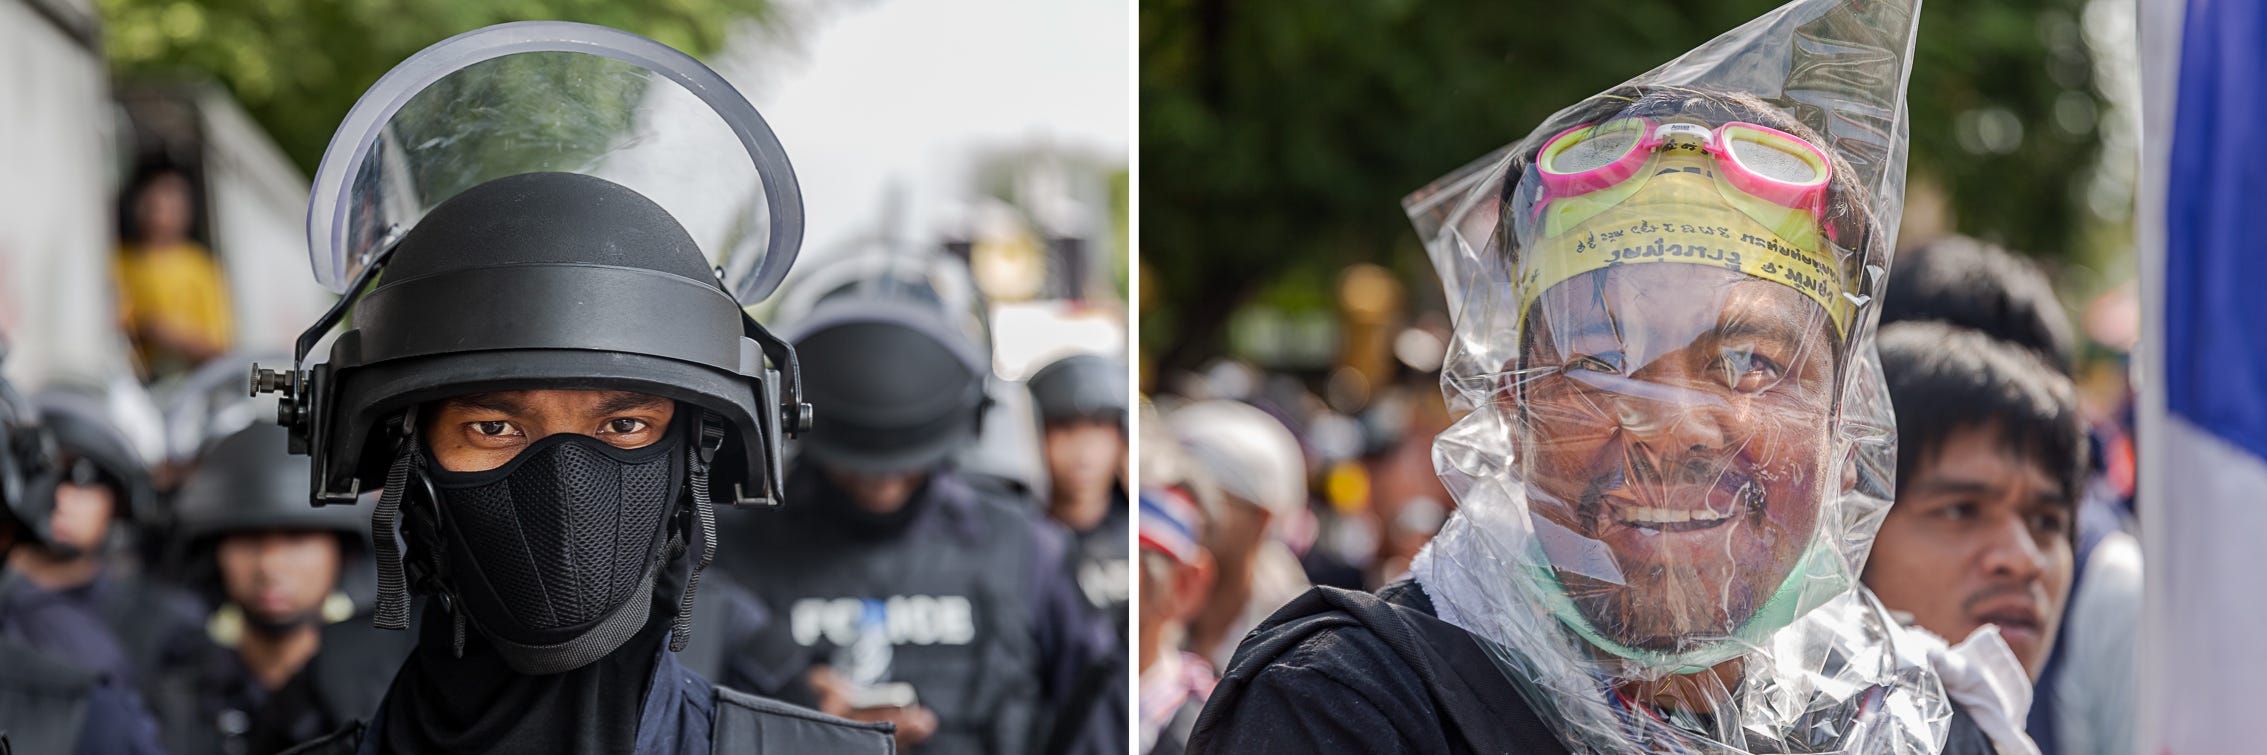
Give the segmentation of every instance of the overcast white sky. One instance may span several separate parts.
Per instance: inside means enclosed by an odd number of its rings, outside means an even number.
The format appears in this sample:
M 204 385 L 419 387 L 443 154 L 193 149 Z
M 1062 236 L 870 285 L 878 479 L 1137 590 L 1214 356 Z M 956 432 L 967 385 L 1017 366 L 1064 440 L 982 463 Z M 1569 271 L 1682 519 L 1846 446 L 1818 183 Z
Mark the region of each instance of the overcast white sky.
M 1131 145 L 1129 5 L 1121 0 L 879 0 L 857 3 L 806 4 L 796 51 L 784 51 L 753 38 L 719 58 L 719 70 L 735 81 L 764 114 L 790 155 L 801 183 L 808 220 L 804 248 L 807 257 L 862 234 L 879 218 L 885 190 L 893 181 L 904 184 L 910 233 L 938 230 L 970 195 L 970 161 L 977 151 L 1018 144 L 1045 143 L 1106 155 L 1122 165 Z

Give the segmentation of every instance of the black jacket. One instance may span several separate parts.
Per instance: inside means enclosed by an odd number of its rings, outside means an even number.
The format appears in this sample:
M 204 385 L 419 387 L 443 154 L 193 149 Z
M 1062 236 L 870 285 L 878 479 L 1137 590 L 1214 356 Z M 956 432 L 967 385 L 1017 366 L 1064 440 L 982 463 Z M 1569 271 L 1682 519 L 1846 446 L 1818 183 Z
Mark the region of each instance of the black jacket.
M 1386 586 L 1376 594 L 1316 587 L 1274 614 L 1242 642 L 1196 725 L 1187 751 L 1195 755 L 1210 753 L 1530 753 L 1558 755 L 1570 752 L 1549 726 L 1539 718 L 1470 633 L 1437 618 L 1431 601 L 1413 581 Z M 1993 748 L 1957 705 L 1946 754 L 1991 755 Z

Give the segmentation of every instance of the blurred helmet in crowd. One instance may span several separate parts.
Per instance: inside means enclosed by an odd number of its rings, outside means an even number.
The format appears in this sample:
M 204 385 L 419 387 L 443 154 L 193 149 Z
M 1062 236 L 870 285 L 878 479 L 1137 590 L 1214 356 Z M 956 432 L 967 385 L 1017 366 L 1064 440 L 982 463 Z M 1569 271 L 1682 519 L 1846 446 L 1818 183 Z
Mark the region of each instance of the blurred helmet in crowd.
M 1242 402 L 1216 399 L 1191 403 L 1172 411 L 1166 419 L 1194 466 L 1202 469 L 1221 493 L 1269 511 L 1275 521 L 1290 521 L 1306 508 L 1307 500 L 1307 478 L 1303 454 L 1295 437 L 1285 424 L 1261 409 Z
M 1036 403 L 1041 420 L 1049 424 L 1084 419 L 1112 421 L 1125 426 L 1128 406 L 1128 382 L 1124 362 L 1100 355 L 1077 354 L 1061 358 L 1040 369 L 1028 379 L 1027 385 Z
M 143 453 L 153 442 L 162 443 L 162 430 L 146 395 L 138 387 L 100 391 L 76 387 L 59 387 L 42 391 L 33 397 L 40 423 L 54 439 L 60 467 L 41 492 L 52 497 L 55 483 L 100 484 L 110 487 L 117 497 L 114 516 L 148 527 L 163 527 L 165 523 L 152 478 L 149 457 Z
M 864 474 L 898 474 L 934 468 L 977 439 L 988 398 L 991 358 L 982 330 L 981 303 L 965 285 L 965 268 L 935 248 L 886 246 L 830 262 L 782 292 L 780 318 L 791 318 L 782 329 L 801 357 L 809 401 L 822 417 L 798 442 L 798 452 L 824 465 Z
M 272 424 L 255 424 L 225 436 L 212 445 L 174 496 L 176 537 L 188 556 L 181 561 L 195 572 L 210 569 L 206 561 L 216 540 L 227 535 L 272 531 L 333 532 L 341 536 L 342 552 L 349 554 L 348 562 L 366 547 L 372 502 L 367 495 L 354 505 L 308 506 L 306 499 L 311 465 L 305 457 L 287 454 L 288 430 Z

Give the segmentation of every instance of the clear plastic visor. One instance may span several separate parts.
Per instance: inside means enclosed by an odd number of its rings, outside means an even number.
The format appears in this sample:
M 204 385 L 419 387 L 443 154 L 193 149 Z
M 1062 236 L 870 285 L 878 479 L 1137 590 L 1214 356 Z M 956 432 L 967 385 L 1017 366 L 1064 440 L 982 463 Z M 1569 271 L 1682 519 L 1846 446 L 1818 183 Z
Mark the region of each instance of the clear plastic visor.
M 410 229 L 431 209 L 466 189 L 500 178 L 529 172 L 570 172 L 603 178 L 638 192 L 667 210 L 698 243 L 729 289 L 744 305 L 760 301 L 775 289 L 796 257 L 802 234 L 802 198 L 786 154 L 762 116 L 721 76 L 684 53 L 637 35 L 593 25 L 546 21 L 497 25 L 458 35 L 419 52 L 382 77 L 351 109 L 321 161 L 310 201 L 308 223 L 311 263 L 318 282 L 343 295 L 374 256 Z

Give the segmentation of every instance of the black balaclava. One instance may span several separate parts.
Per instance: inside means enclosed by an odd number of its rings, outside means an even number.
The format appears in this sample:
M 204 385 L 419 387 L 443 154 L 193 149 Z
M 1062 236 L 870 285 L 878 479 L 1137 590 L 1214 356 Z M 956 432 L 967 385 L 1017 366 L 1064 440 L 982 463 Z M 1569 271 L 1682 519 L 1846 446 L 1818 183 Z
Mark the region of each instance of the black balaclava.
M 477 472 L 449 472 L 427 457 L 423 473 L 433 484 L 451 591 L 459 607 L 515 669 L 527 674 L 552 674 L 580 667 L 612 652 L 647 623 L 654 586 L 668 553 L 669 522 L 681 497 L 686 468 L 682 429 L 672 429 L 663 440 L 637 449 L 621 449 L 587 435 L 557 434 L 538 440 L 500 468 Z
M 688 489 L 706 487 L 705 469 L 684 440 L 700 426 L 699 412 L 687 410 L 661 442 L 625 450 L 586 435 L 557 434 L 538 440 L 500 468 L 476 472 L 446 472 L 423 450 L 417 451 L 412 474 L 430 482 L 404 510 L 417 541 L 443 544 L 427 556 L 413 556 L 428 591 L 447 596 L 424 618 L 417 650 L 396 681 L 381 736 L 384 752 L 475 752 L 611 753 L 632 751 L 650 679 L 673 622 L 667 620 L 691 568 L 687 553 L 706 544 L 687 541 Z

